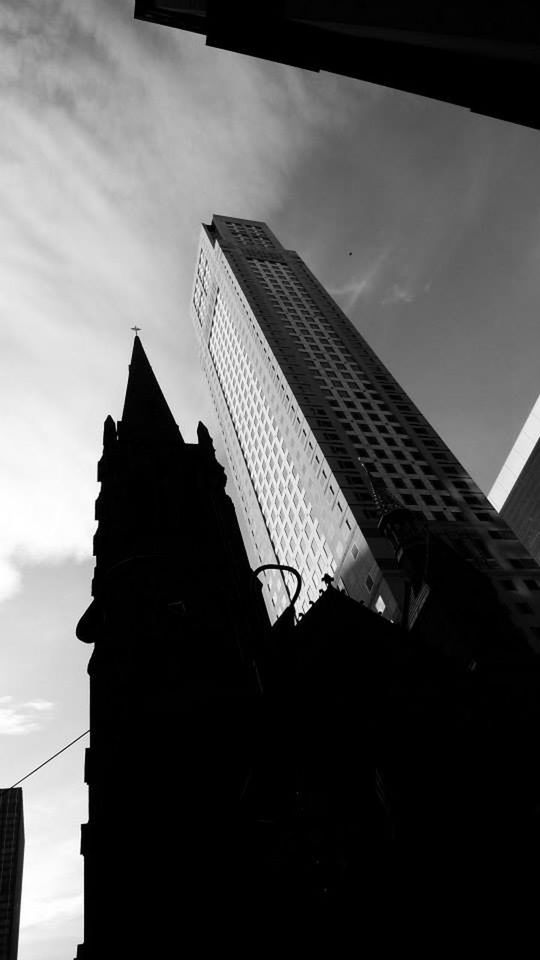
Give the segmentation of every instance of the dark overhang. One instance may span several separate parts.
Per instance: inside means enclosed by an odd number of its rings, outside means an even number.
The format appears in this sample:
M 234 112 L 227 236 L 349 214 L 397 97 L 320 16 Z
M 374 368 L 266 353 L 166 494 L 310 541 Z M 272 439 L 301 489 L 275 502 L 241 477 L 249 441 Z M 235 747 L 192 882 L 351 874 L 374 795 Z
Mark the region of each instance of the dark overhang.
M 535 4 L 522 0 L 509 4 L 494 4 L 488 0 L 460 0 L 451 4 L 438 4 L 424 0 L 408 3 L 367 0 L 360 5 L 354 0 L 275 0 L 266 4 L 243 0 L 135 0 L 135 18 L 206 35 L 207 45 L 316 71 L 324 70 L 459 105 L 483 114 L 540 129 L 540 107 L 537 94 L 540 78 L 540 37 Z

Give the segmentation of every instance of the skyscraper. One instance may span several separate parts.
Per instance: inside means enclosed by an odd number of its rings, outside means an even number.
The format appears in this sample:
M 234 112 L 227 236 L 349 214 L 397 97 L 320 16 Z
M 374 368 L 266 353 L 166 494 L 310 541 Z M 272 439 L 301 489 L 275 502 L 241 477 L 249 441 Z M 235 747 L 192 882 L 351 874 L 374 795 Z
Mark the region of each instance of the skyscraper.
M 17 960 L 21 901 L 24 848 L 24 831 L 22 789 L 18 788 L 0 789 L 0 959 L 5 960 Z
M 540 398 L 538 398 L 524 424 L 489 494 L 490 500 L 538 563 L 540 563 Z
M 317 596 L 323 574 L 330 573 L 348 594 L 393 619 L 400 619 L 405 605 L 406 583 L 389 541 L 382 535 L 373 506 L 373 489 L 379 484 L 403 505 L 423 512 L 430 529 L 488 575 L 514 622 L 535 649 L 540 649 L 540 570 L 480 489 L 357 330 L 294 251 L 286 250 L 264 223 L 214 215 L 211 225 L 202 226 L 192 298 L 192 317 L 201 347 L 201 358 L 223 435 L 234 482 L 237 486 L 254 561 L 287 563 L 299 569 L 304 585 L 297 608 L 304 613 Z M 264 599 L 274 620 L 287 606 L 290 587 L 281 571 L 268 574 Z

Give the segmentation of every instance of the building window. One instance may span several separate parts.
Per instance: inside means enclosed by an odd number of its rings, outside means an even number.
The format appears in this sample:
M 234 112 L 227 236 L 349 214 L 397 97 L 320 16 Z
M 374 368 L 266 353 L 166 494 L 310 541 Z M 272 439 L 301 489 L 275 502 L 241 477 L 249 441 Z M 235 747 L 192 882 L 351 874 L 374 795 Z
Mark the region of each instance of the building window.
M 386 608 L 386 604 L 381 595 L 377 599 L 375 604 L 375 608 L 379 613 L 383 614 Z

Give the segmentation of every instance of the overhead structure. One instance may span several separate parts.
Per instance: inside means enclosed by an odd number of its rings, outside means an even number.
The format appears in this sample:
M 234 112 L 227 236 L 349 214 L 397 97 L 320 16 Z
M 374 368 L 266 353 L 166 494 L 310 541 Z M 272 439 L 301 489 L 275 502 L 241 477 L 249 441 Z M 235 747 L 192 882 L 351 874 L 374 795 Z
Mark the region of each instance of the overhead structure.
M 359 2 L 350 0 L 285 0 L 257 4 L 246 0 L 135 0 L 135 18 L 204 35 L 207 45 L 315 71 L 326 71 L 469 108 L 472 112 L 540 129 L 540 102 L 536 92 L 540 86 L 540 31 L 537 5 L 520 0 L 511 4 L 480 0 L 439 3 L 420 0 L 405 3 L 394 0 Z

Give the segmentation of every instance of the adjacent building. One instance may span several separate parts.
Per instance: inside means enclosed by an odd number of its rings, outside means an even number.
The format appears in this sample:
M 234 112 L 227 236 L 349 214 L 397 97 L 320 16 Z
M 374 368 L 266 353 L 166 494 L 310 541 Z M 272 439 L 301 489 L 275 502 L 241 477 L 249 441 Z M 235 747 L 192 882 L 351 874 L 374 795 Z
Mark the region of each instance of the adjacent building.
M 540 398 L 538 398 L 524 424 L 489 494 L 489 499 L 537 562 L 540 563 Z
M 472 9 L 460 3 L 439 5 L 423 2 L 405 4 L 365 2 L 361 4 L 347 0 L 290 0 L 286 3 L 255 4 L 236 0 L 135 0 L 135 18 L 207 36 L 206 45 L 315 71 L 323 70 L 468 107 L 475 112 L 539 128 L 540 112 L 532 91 L 538 86 L 540 67 L 540 35 L 534 6 L 526 3 L 515 5 L 476 3 Z
M 0 960 L 17 960 L 18 948 L 24 850 L 24 833 L 22 788 L 0 789 Z
M 210 389 L 245 519 L 253 565 L 265 563 L 289 564 L 300 572 L 304 583 L 296 610 L 304 614 L 319 595 L 322 577 L 327 573 L 351 596 L 395 621 L 401 619 L 406 603 L 406 582 L 389 541 L 381 534 L 373 501 L 373 488 L 380 484 L 405 507 L 424 513 L 429 528 L 488 576 L 515 624 L 534 648 L 540 648 L 540 570 L 482 491 L 295 251 L 286 250 L 265 223 L 215 215 L 211 224 L 202 226 L 192 297 L 192 317 L 201 347 L 201 360 Z M 275 620 L 288 605 L 292 587 L 283 571 L 269 572 L 264 593 L 271 619 Z

